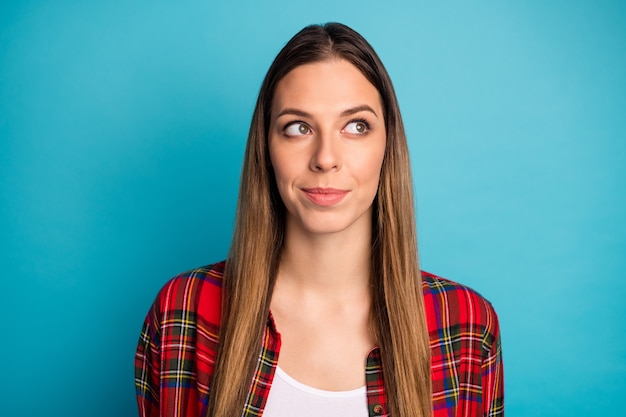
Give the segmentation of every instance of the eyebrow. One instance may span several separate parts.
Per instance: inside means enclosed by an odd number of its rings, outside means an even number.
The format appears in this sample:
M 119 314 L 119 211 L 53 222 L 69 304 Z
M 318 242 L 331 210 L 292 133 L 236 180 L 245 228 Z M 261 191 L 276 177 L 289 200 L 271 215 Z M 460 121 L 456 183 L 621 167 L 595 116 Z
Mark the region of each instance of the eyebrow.
M 368 105 L 361 105 L 346 110 L 341 113 L 341 116 L 347 116 L 363 111 L 368 111 L 372 113 L 377 117 L 378 117 L 377 113 Z
M 342 117 L 349 116 L 353 114 L 358 113 L 362 111 L 367 111 L 373 114 L 378 117 L 377 113 L 368 105 L 361 105 L 354 107 L 350 108 L 343 111 L 340 116 Z M 279 113 L 275 118 L 278 118 L 284 115 L 293 115 L 306 118 L 311 118 L 312 115 L 304 111 L 298 109 L 292 108 L 286 108 Z

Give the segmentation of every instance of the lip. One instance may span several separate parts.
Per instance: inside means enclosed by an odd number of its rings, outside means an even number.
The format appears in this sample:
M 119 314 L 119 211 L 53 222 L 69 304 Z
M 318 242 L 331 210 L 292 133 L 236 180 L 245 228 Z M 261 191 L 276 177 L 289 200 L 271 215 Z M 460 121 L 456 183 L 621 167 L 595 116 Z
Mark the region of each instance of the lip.
M 349 190 L 345 190 L 330 188 L 321 188 L 317 187 L 315 188 L 303 188 L 301 189 L 307 198 L 316 205 L 326 207 L 334 205 L 338 203 L 343 200 L 345 196 L 349 193 Z

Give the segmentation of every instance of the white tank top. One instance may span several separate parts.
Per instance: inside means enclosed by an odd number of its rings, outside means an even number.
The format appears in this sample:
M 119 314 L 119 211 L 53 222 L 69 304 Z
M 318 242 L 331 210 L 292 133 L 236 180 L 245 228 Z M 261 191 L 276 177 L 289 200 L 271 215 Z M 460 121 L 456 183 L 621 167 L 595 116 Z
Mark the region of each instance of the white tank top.
M 317 417 L 321 416 L 330 417 L 368 417 L 366 390 L 365 386 L 350 391 L 327 391 L 318 389 L 302 384 L 285 373 L 281 368 L 277 367 L 262 417 Z

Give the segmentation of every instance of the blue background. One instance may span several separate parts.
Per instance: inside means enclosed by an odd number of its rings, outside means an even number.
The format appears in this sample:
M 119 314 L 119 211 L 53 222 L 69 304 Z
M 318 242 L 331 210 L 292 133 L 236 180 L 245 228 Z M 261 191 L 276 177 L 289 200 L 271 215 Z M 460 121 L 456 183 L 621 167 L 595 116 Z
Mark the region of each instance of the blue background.
M 224 258 L 230 241 L 243 149 L 255 99 L 264 73 L 281 46 L 303 25 L 337 20 L 358 29 L 376 48 L 394 80 L 409 137 L 415 181 L 422 268 L 472 286 L 493 302 L 501 319 L 506 375 L 507 416 L 566 416 L 617 415 L 623 412 L 623 395 L 626 390 L 625 262 L 626 246 L 626 7 L 619 1 L 476 1 L 468 2 L 292 1 L 288 2 L 134 1 L 4 1 L 0 7 L 0 296 L 1 338 L 0 414 L 4 416 L 135 416 L 132 360 L 141 322 L 158 289 L 175 273 Z

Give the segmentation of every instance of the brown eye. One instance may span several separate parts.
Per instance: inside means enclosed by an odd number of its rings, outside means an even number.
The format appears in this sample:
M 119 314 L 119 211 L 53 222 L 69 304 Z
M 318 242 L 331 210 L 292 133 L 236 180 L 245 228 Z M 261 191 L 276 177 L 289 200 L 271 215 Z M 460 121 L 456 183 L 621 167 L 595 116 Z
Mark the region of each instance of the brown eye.
M 352 134 L 366 134 L 369 129 L 369 127 L 367 123 L 363 121 L 353 121 L 349 123 L 348 124 L 344 129 L 347 133 Z
M 300 122 L 294 122 L 285 127 L 284 131 L 285 135 L 290 136 L 299 136 L 306 135 L 311 133 L 311 128 L 304 123 Z

